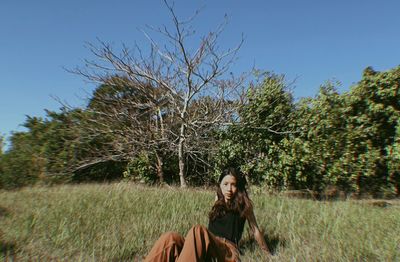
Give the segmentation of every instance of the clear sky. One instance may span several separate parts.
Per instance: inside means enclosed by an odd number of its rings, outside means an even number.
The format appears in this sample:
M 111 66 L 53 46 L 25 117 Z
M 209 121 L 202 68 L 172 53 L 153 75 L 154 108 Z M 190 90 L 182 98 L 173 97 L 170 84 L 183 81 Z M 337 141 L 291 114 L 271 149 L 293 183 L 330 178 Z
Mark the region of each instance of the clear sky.
M 343 83 L 339 91 L 346 91 L 353 84 L 361 79 L 362 70 L 368 66 L 380 71 L 388 70 L 400 64 L 400 0 L 395 0 L 227 0 L 175 0 L 178 17 L 186 18 L 199 8 L 203 9 L 195 21 L 196 28 L 201 32 L 206 32 L 222 22 L 225 14 L 231 19 L 220 41 L 220 47 L 234 47 L 244 33 L 245 41 L 239 53 L 239 61 L 232 67 L 233 72 L 248 71 L 253 65 L 260 69 L 267 70 L 286 75 L 289 81 L 296 79 L 294 94 L 296 98 L 316 95 L 320 85 L 327 80 L 337 79 Z M 36 0 L 0 0 L 0 135 L 9 136 L 11 131 L 24 131 L 20 125 L 26 120 L 26 115 L 35 116 L 45 116 L 44 109 L 59 110 L 60 104 L 52 97 L 56 97 L 74 106 L 83 106 L 85 97 L 94 88 L 79 77 L 65 71 L 62 67 L 71 68 L 83 65 L 83 58 L 91 58 L 91 54 L 85 46 L 85 42 L 95 43 L 97 38 L 113 44 L 117 47 L 124 43 L 129 46 L 136 42 L 143 47 L 149 44 L 141 31 L 146 25 L 159 26 L 165 24 L 170 26 L 171 20 L 162 0 Z

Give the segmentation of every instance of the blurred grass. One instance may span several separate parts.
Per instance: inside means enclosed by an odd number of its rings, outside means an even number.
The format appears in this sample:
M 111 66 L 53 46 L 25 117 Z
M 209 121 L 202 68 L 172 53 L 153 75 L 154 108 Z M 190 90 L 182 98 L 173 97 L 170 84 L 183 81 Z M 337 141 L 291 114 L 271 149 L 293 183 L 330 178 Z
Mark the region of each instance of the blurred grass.
M 53 187 L 43 187 L 27 188 L 17 191 L 0 191 L 0 259 L 22 261 L 136 261 L 147 254 L 152 245 L 161 234 L 167 231 L 176 231 L 185 236 L 187 231 L 195 224 L 208 224 L 207 216 L 214 199 L 214 192 L 204 190 L 145 187 L 127 183 L 109 184 L 69 185 Z M 266 239 L 274 254 L 271 261 L 400 261 L 400 209 L 397 204 L 382 208 L 355 201 L 320 202 L 309 200 L 292 199 L 276 196 L 271 196 L 260 192 L 252 196 L 259 226 L 265 231 Z M 243 261 L 265 261 L 260 250 L 246 228 L 243 238 Z

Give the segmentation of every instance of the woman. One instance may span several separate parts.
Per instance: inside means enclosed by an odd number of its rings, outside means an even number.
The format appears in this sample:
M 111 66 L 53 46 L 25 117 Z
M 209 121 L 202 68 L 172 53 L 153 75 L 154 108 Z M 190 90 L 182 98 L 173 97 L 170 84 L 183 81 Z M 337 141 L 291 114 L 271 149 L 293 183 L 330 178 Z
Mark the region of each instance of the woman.
M 203 261 L 212 261 L 235 262 L 240 261 L 238 245 L 242 235 L 245 221 L 247 220 L 258 244 L 268 256 L 270 253 L 263 236 L 259 229 L 254 215 L 252 203 L 248 196 L 246 189 L 246 181 L 244 176 L 234 168 L 227 168 L 221 175 L 219 179 L 219 185 L 217 192 L 216 200 L 209 214 L 209 223 L 208 228 L 199 225 L 192 227 L 185 238 L 178 234 L 173 232 L 169 232 L 162 235 L 157 241 L 144 261 L 161 262 L 177 261 L 180 262 Z

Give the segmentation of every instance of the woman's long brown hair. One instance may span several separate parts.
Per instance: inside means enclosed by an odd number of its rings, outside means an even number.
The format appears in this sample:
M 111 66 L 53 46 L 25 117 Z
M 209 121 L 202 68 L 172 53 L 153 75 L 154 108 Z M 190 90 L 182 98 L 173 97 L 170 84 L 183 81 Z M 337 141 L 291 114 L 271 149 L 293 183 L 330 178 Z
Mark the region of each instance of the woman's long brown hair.
M 246 188 L 247 182 L 244 175 L 238 170 L 231 167 L 224 170 L 219 178 L 218 182 L 217 195 L 218 199 L 214 204 L 209 214 L 209 218 L 211 221 L 226 214 L 226 212 L 232 211 L 239 213 L 242 218 L 246 217 L 247 218 L 250 213 L 253 207 L 252 202 L 249 197 Z M 228 175 L 231 175 L 235 177 L 236 181 L 237 191 L 233 198 L 226 203 L 224 199 L 220 185 L 223 178 Z

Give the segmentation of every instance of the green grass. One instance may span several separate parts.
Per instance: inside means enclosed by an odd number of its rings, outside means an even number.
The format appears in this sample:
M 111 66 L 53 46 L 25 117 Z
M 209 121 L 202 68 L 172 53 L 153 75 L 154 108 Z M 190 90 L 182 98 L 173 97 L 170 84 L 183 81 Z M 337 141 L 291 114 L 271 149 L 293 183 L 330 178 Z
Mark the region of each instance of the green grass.
M 195 224 L 207 224 L 207 215 L 214 199 L 214 192 L 194 189 L 189 190 L 143 187 L 127 183 L 105 184 L 26 188 L 18 191 L 0 191 L 0 259 L 23 261 L 135 261 L 146 255 L 154 242 L 165 231 L 176 231 L 184 235 Z M 370 206 L 366 202 L 354 201 L 320 202 L 287 198 L 259 193 L 252 195 L 259 225 L 265 232 L 267 241 L 274 253 L 271 261 L 400 261 L 400 209 L 397 203 L 386 208 Z M 242 261 L 263 261 L 262 253 L 250 236 L 249 232 L 245 231 L 243 239 L 244 252 Z

